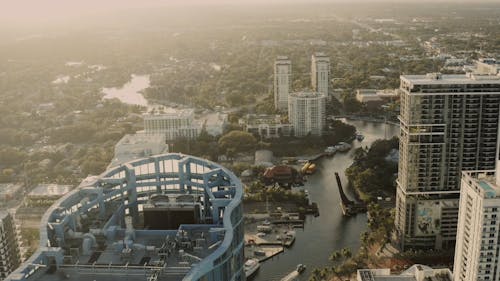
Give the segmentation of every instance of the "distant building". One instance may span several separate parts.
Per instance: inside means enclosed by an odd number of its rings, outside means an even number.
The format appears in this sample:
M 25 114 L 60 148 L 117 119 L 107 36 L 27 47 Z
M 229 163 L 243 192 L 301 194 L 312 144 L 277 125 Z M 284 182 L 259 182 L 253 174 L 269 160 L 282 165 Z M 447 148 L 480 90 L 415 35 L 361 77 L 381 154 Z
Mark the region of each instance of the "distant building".
M 147 134 L 143 132 L 139 132 L 135 134 L 127 134 L 115 145 L 114 156 L 108 167 L 112 167 L 133 160 L 159 154 L 167 153 L 169 149 L 168 144 L 166 144 L 166 138 L 165 134 Z
M 389 280 L 400 281 L 452 281 L 452 275 L 451 271 L 447 268 L 438 269 L 434 269 L 424 265 L 417 264 L 412 266 L 400 274 L 391 274 L 390 269 L 363 269 L 357 270 L 357 281 L 385 281 Z
M 282 122 L 281 115 L 264 115 L 248 114 L 239 120 L 239 125 L 242 126 L 243 130 L 267 139 L 272 138 L 277 138 L 283 136 L 289 136 L 291 132 L 292 128 L 291 124 Z
M 4 183 L 0 184 L 0 203 L 1 201 L 5 202 L 13 199 L 19 196 L 22 191 L 23 185 L 18 183 Z
M 216 113 L 210 113 L 202 116 L 197 120 L 202 124 L 202 128 L 205 129 L 208 134 L 212 136 L 219 136 L 223 134 L 229 122 L 228 119 L 228 114 L 219 112 L 214 112 Z
M 26 201 L 26 205 L 31 206 L 49 206 L 61 197 L 72 190 L 73 186 L 71 185 L 46 184 L 45 184 L 40 184 L 32 190 L 25 199 Z
M 496 174 L 494 170 L 482 171 L 463 172 L 462 175 L 460 195 L 460 202 L 457 232 L 457 241 L 455 250 L 454 271 L 454 281 L 499 280 L 500 256 L 499 252 L 500 248 L 499 238 L 500 228 L 500 176 L 498 166 Z
M 477 61 L 476 60 L 476 65 L 477 73 L 481 74 L 485 74 L 496 75 L 500 73 L 500 62 L 493 58 L 482 58 Z
M 329 87 L 330 61 L 329 57 L 322 53 L 316 53 L 312 55 L 311 68 L 311 82 L 313 91 L 315 91 L 323 94 L 328 97 Z
M 443 75 L 437 72 L 425 75 L 401 75 L 400 150 L 396 203 L 395 228 L 400 245 L 403 249 L 410 248 L 454 248 L 456 238 L 461 175 L 462 171 L 485 170 L 495 169 L 497 149 L 500 97 L 500 77 L 496 75 L 484 75 L 472 73 L 460 75 Z
M 399 98 L 399 89 L 386 89 L 382 90 L 370 89 L 358 89 L 356 92 L 356 100 L 370 107 L 378 107 L 388 102 L 393 101 Z
M 3 280 L 20 265 L 21 261 L 21 257 L 15 223 L 12 215 L 5 211 L 0 211 L 0 276 L 0 280 Z
M 274 68 L 274 104 L 276 109 L 282 111 L 286 111 L 288 104 L 288 96 L 290 93 L 292 81 L 292 66 L 291 61 L 288 57 L 284 56 L 278 56 L 275 61 Z
M 196 121 L 195 118 L 194 110 L 190 109 L 174 110 L 176 109 L 168 109 L 166 110 L 155 110 L 144 115 L 144 130 L 146 134 L 160 134 L 165 135 L 166 140 L 170 141 L 175 139 L 184 138 L 192 140 L 198 138 L 203 125 Z
M 290 94 L 288 104 L 289 111 L 288 112 L 289 120 L 293 127 L 294 136 L 299 137 L 305 136 L 309 134 L 317 136 L 322 136 L 325 123 L 325 104 L 326 98 L 324 94 L 315 92 L 298 92 Z

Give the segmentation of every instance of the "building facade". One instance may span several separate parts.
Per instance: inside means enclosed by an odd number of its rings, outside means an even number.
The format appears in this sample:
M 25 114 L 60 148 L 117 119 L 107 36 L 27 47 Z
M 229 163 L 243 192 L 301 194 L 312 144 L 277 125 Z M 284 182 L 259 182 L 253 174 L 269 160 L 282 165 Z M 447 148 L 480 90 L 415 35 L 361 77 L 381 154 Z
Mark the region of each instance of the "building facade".
M 194 110 L 190 109 L 184 109 L 182 110 L 156 111 L 144 115 L 144 130 L 146 134 L 154 135 L 155 134 L 165 135 L 167 141 L 173 140 L 181 138 L 185 138 L 190 140 L 195 139 L 199 136 L 203 125 L 196 121 L 195 118 Z
M 72 280 L 89 281 L 93 280 L 166 281 L 211 281 L 226 280 L 230 281 L 245 280 L 244 263 L 244 238 L 242 205 L 243 189 L 241 182 L 232 172 L 217 164 L 200 158 L 172 153 L 138 159 L 113 168 L 98 176 L 89 177 L 49 208 L 41 220 L 39 248 L 30 258 L 5 279 L 11 281 L 55 281 Z
M 457 241 L 455 250 L 454 271 L 454 281 L 489 281 L 500 280 L 500 253 L 499 255 L 500 244 L 499 239 L 500 235 L 500 185 L 495 176 L 495 171 L 492 170 L 488 171 L 477 171 L 463 172 L 461 183 L 460 203 L 457 236 Z
M 401 75 L 400 156 L 397 184 L 396 213 L 395 222 L 396 238 L 401 248 L 453 248 L 456 237 L 461 171 L 494 169 L 497 139 L 500 97 L 500 77 L 495 75 L 483 75 L 470 73 L 465 75 L 443 75 L 436 73 L 425 75 Z
M 4 211 L 0 211 L 0 280 L 5 280 L 5 278 L 19 266 L 21 261 L 21 257 L 17 234 L 14 220 L 12 216 L 8 212 Z
M 322 136 L 325 124 L 325 107 L 326 97 L 324 94 L 315 92 L 298 92 L 290 94 L 288 102 L 288 111 L 289 121 L 293 128 L 293 135 L 297 137 L 302 137 L 309 134 L 317 136 Z
M 262 138 L 268 139 L 273 138 L 278 138 L 282 136 L 290 136 L 292 129 L 291 124 L 283 122 L 280 115 L 262 115 L 248 114 L 239 120 L 239 124 L 245 131 L 256 135 Z
M 290 93 L 291 86 L 292 80 L 292 66 L 291 61 L 288 57 L 284 56 L 278 56 L 275 61 L 274 68 L 274 101 L 275 109 L 282 111 L 287 111 L 288 103 L 288 97 Z
M 312 55 L 311 66 L 311 84 L 313 91 L 315 91 L 323 94 L 328 97 L 329 91 L 329 85 L 330 63 L 330 58 L 323 53 L 316 53 Z

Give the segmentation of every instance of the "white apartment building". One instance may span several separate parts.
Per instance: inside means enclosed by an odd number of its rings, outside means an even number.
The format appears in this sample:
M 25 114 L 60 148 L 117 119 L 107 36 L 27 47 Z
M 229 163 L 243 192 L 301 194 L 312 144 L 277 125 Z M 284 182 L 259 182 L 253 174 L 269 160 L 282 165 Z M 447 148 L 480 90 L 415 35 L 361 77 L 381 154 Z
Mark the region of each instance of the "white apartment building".
M 471 171 L 462 173 L 459 215 L 454 265 L 454 281 L 489 281 L 500 280 L 500 256 L 499 252 L 500 246 L 499 238 L 500 230 L 500 174 L 497 167 L 496 178 L 494 170 L 484 171 Z
M 150 112 L 144 115 L 144 130 L 146 134 L 164 134 L 167 141 L 174 140 L 179 138 L 196 139 L 200 133 L 202 128 L 202 124 L 196 121 L 195 118 L 194 110 L 190 109 L 177 110 L 169 109 L 167 110 Z
M 290 94 L 288 102 L 288 111 L 289 121 L 293 127 L 294 136 L 299 137 L 305 136 L 309 134 L 317 136 L 322 136 L 325 123 L 325 107 L 326 97 L 324 94 L 316 92 L 296 92 L 291 94 Z
M 311 68 L 311 82 L 313 91 L 315 91 L 323 94 L 328 97 L 329 84 L 330 62 L 330 58 L 323 53 L 316 53 L 312 55 Z
M 292 66 L 291 61 L 288 57 L 284 56 L 278 56 L 275 61 L 274 68 L 274 101 L 275 109 L 282 111 L 287 111 L 288 103 L 288 97 L 290 93 L 291 86 L 292 80 Z
M 400 150 L 400 156 L 397 186 L 395 225 L 397 240 L 401 248 L 455 248 L 461 175 L 462 171 L 485 170 L 495 169 L 500 99 L 500 77 L 496 75 L 475 73 L 459 75 L 444 75 L 435 73 L 426 75 L 401 75 Z
M 8 212 L 4 211 L 0 211 L 0 280 L 3 280 L 20 265 L 21 259 L 19 247 L 17 234 L 15 224 L 13 217 Z

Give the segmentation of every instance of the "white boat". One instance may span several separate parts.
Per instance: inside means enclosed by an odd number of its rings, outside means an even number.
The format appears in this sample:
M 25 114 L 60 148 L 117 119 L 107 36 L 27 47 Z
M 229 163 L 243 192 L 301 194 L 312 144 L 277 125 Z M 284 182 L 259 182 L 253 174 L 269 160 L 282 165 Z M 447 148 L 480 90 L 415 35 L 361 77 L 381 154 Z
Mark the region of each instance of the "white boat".
M 259 260 L 252 258 L 250 259 L 249 259 L 245 262 L 244 267 L 245 274 L 247 279 L 251 277 L 257 272 L 260 267 L 260 265 Z
M 364 136 L 363 135 L 358 133 L 357 135 L 356 133 L 356 138 L 358 141 L 362 141 L 364 138 Z
M 296 268 L 296 271 L 300 274 L 305 271 L 306 267 L 304 264 L 298 264 Z
M 352 146 L 350 144 L 343 142 L 341 142 L 335 146 L 338 151 L 345 152 L 351 149 Z
M 338 149 L 334 146 L 331 146 L 327 147 L 324 151 L 325 153 L 329 155 L 334 154 L 337 150 Z

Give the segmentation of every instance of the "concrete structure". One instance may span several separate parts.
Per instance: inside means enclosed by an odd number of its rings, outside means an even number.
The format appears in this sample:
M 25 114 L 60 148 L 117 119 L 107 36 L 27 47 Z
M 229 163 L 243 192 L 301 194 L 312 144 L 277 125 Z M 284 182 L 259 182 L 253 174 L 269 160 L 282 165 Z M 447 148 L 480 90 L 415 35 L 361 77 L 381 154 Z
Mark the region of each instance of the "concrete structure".
M 21 259 L 20 251 L 18 241 L 17 233 L 15 223 L 13 217 L 8 212 L 4 211 L 0 211 L 0 276 L 0 280 L 5 280 L 6 277 L 20 265 Z
M 200 133 L 203 125 L 199 122 L 195 121 L 195 117 L 194 110 L 190 109 L 174 110 L 176 109 L 167 109 L 165 110 L 155 110 L 144 115 L 144 130 L 147 135 L 164 135 L 167 141 L 175 140 L 179 138 L 196 139 Z
M 487 74 L 496 75 L 500 73 L 500 62 L 493 58 L 480 58 L 476 63 L 476 73 L 483 74 Z
M 488 171 L 475 171 L 463 172 L 461 184 L 460 204 L 456 246 L 455 250 L 454 273 L 454 281 L 500 280 L 500 256 L 499 252 L 500 246 L 499 238 L 500 228 L 500 182 L 495 176 L 495 171 L 492 170 Z M 497 169 L 496 177 L 500 175 Z
M 398 97 L 399 99 L 399 89 L 386 89 L 382 90 L 372 89 L 358 89 L 356 92 L 356 98 L 359 102 L 367 104 L 372 103 L 380 103 L 380 104 L 397 99 Z
M 198 120 L 202 125 L 202 129 L 203 127 L 209 135 L 214 136 L 219 136 L 223 134 L 226 128 L 229 123 L 228 118 L 228 114 L 219 112 L 215 112 L 207 114 L 206 114 L 199 117 Z
M 274 68 L 274 104 L 276 109 L 282 111 L 286 111 L 288 104 L 288 95 L 290 94 L 292 81 L 292 66 L 291 61 L 288 57 L 284 56 L 278 56 L 275 61 Z
M 49 206 L 55 202 L 55 201 L 69 192 L 74 188 L 70 185 L 46 184 L 39 184 L 29 193 L 25 199 L 25 205 L 30 206 Z
M 329 86 L 330 80 L 329 82 L 330 66 L 330 59 L 323 53 L 316 53 L 312 55 L 311 66 L 311 83 L 313 91 L 315 91 L 323 94 L 328 97 L 329 90 Z
M 148 281 L 163 280 L 208 280 L 245 280 L 243 247 L 244 239 L 242 207 L 243 189 L 240 180 L 231 172 L 218 164 L 198 158 L 179 154 L 165 154 L 132 161 L 111 169 L 98 176 L 89 177 L 81 183 L 79 187 L 64 196 L 48 209 L 41 220 L 39 248 L 27 261 L 5 279 L 9 281 L 25 281 L 29 280 L 48 281 L 77 280 L 81 281 L 108 280 Z
M 272 138 L 277 138 L 283 136 L 289 136 L 292 130 L 292 126 L 288 123 L 284 123 L 280 115 L 264 115 L 248 114 L 239 120 L 239 124 L 244 130 L 248 132 L 267 139 Z
M 126 134 L 115 146 L 114 153 L 114 157 L 108 167 L 108 168 L 112 167 L 137 159 L 159 154 L 167 153 L 169 148 L 166 142 L 166 134 L 147 134 L 142 131 L 135 134 Z
M 399 170 L 397 182 L 396 229 L 396 239 L 402 248 L 453 248 L 455 244 L 461 171 L 494 169 L 497 150 L 497 137 L 499 121 L 500 91 L 500 77 L 493 75 L 466 74 L 462 75 L 444 75 L 435 73 L 426 75 L 401 75 L 400 150 Z
M 4 202 L 8 201 L 20 195 L 22 195 L 22 191 L 23 185 L 18 183 L 2 183 L 4 184 L 0 184 L 0 204 L 2 201 Z
M 322 136 L 325 123 L 325 105 L 326 97 L 324 94 L 315 92 L 298 92 L 290 94 L 288 104 L 288 112 L 289 120 L 293 127 L 294 136 L 299 137 L 305 136 L 309 134 L 317 136 Z
M 357 281 L 424 281 L 452 281 L 452 274 L 450 270 L 446 268 L 440 269 L 433 269 L 427 266 L 423 265 L 415 264 L 400 274 L 399 275 L 391 274 L 390 269 L 363 269 L 357 270 Z

